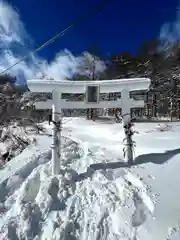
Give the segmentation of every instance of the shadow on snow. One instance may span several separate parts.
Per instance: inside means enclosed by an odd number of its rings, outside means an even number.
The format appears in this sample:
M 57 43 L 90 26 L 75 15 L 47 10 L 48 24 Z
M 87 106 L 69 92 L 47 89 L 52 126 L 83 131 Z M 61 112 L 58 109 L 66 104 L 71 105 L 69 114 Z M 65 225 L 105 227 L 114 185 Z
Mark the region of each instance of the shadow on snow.
M 173 157 L 178 154 L 180 154 L 180 148 L 172 150 L 170 150 L 163 153 L 154 153 L 144 154 L 140 155 L 134 159 L 134 164 L 132 165 L 130 165 L 126 162 L 118 162 L 104 163 L 100 163 L 92 164 L 88 167 L 86 172 L 79 174 L 73 177 L 72 181 L 78 182 L 83 180 L 92 176 L 95 171 L 100 170 L 116 169 L 121 168 L 127 168 L 147 163 L 159 164 L 163 164 L 167 162 Z

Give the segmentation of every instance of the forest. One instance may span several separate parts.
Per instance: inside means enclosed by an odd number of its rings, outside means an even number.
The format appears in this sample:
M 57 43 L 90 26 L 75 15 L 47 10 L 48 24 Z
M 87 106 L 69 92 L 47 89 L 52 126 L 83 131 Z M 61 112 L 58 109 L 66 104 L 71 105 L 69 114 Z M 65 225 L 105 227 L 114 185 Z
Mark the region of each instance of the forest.
M 116 79 L 127 78 L 146 77 L 151 79 L 151 84 L 150 88 L 148 92 L 144 93 L 144 97 L 146 104 L 145 110 L 143 114 L 148 118 L 162 116 L 167 116 L 171 118 L 180 118 L 180 42 L 178 41 L 172 43 L 168 43 L 157 40 L 144 42 L 138 51 L 134 54 L 127 52 L 122 53 L 118 55 L 113 56 L 107 61 L 97 54 L 94 53 L 99 51 L 90 52 L 94 57 L 94 61 L 91 61 L 91 63 L 86 63 L 84 67 L 92 69 L 89 72 L 89 76 L 84 76 L 80 74 L 76 75 L 76 79 L 89 79 L 93 80 L 98 79 Z M 100 59 L 106 62 L 106 67 L 103 72 L 97 73 L 95 69 L 96 67 L 96 62 Z

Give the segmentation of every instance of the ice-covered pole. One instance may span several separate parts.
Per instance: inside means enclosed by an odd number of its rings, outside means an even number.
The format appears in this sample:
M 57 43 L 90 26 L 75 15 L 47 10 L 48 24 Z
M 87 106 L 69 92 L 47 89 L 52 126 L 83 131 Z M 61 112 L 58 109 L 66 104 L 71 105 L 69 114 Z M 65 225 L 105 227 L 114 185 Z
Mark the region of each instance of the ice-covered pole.
M 132 139 L 133 133 L 132 128 L 131 113 L 131 109 L 129 95 L 129 91 L 125 89 L 123 89 L 121 93 L 122 105 L 122 119 L 125 136 L 124 140 L 124 144 L 125 146 L 123 150 L 124 154 L 124 156 L 126 159 L 128 163 L 128 165 L 132 165 L 133 163 L 133 147 L 134 143 Z
M 60 102 L 61 104 L 61 93 L 55 91 L 54 90 L 52 94 L 53 99 L 52 116 L 52 121 L 53 125 L 52 130 L 52 174 L 54 175 L 59 174 L 60 168 L 61 149 L 61 126 L 62 122 L 61 109 Z
M 132 125 L 131 118 L 130 119 L 129 114 L 123 116 L 123 125 L 125 136 L 124 143 L 125 141 L 124 155 L 128 163 L 128 165 L 132 165 L 133 163 L 133 151 L 134 143 L 132 139 L 133 133 L 132 129 Z

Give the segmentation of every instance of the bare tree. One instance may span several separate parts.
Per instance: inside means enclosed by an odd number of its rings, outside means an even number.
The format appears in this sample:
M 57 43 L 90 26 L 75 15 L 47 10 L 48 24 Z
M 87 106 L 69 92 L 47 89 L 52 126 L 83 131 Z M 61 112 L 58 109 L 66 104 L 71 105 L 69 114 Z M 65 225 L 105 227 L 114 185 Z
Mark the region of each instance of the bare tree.
M 90 54 L 89 52 L 85 52 L 84 55 L 82 63 L 79 68 L 78 71 L 78 75 L 77 73 L 76 79 L 87 80 L 97 80 L 102 79 L 103 74 L 106 68 L 105 62 L 101 60 L 98 56 L 94 54 Z M 87 119 L 91 118 L 91 119 L 95 120 L 96 110 L 97 109 L 87 109 Z
M 11 76 L 4 75 L 6 76 L 0 76 L 0 80 L 2 80 L 2 84 L 0 86 L 0 141 L 3 143 L 7 142 L 11 142 L 11 146 L 8 147 L 7 151 L 1 154 L 1 163 L 11 159 L 14 155 L 17 149 L 21 151 L 30 143 L 30 139 L 28 137 L 28 128 L 32 128 L 37 132 L 43 129 L 36 124 L 36 123 L 31 117 L 31 113 L 33 110 L 33 104 L 37 98 L 30 93 L 31 92 L 19 93 L 16 89 L 15 84 L 9 80 L 11 80 Z M 20 129 L 21 127 L 21 131 L 17 132 L 17 128 Z

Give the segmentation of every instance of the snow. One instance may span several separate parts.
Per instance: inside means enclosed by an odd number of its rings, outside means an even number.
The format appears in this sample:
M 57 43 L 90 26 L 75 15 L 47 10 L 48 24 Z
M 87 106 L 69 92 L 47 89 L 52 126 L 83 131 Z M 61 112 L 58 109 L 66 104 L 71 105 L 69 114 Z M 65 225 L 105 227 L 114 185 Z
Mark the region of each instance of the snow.
M 23 152 L 9 162 L 0 172 L 0 239 L 13 239 L 72 240 L 145 240 L 180 240 L 180 202 L 180 189 L 179 185 L 180 179 L 179 171 L 180 163 L 179 159 L 180 155 L 179 139 L 180 123 L 156 124 L 158 123 L 135 123 L 134 129 L 139 132 L 133 137 L 136 142 L 135 155 L 135 165 L 129 169 L 123 159 L 123 141 L 124 134 L 121 124 L 115 123 L 111 120 L 98 120 L 94 122 L 85 120 L 81 118 L 65 118 L 63 125 L 61 172 L 58 176 L 51 176 L 51 153 L 50 149 L 51 139 L 48 135 L 37 135 L 37 144 L 28 146 Z M 47 123 L 43 125 L 51 132 Z
M 108 93 L 118 89 L 120 91 L 126 89 L 128 89 L 132 91 L 142 89 L 140 90 L 147 89 L 148 89 L 150 82 L 151 82 L 149 78 L 130 78 L 126 79 L 103 80 L 89 81 L 76 81 L 70 82 L 67 80 L 52 80 L 54 81 L 48 80 L 44 80 L 42 86 L 42 79 L 30 79 L 27 81 L 28 87 L 32 92 L 52 92 L 54 89 L 59 90 L 64 93 L 84 93 L 84 87 L 86 86 L 99 85 L 101 86 L 101 92 L 104 93 Z

